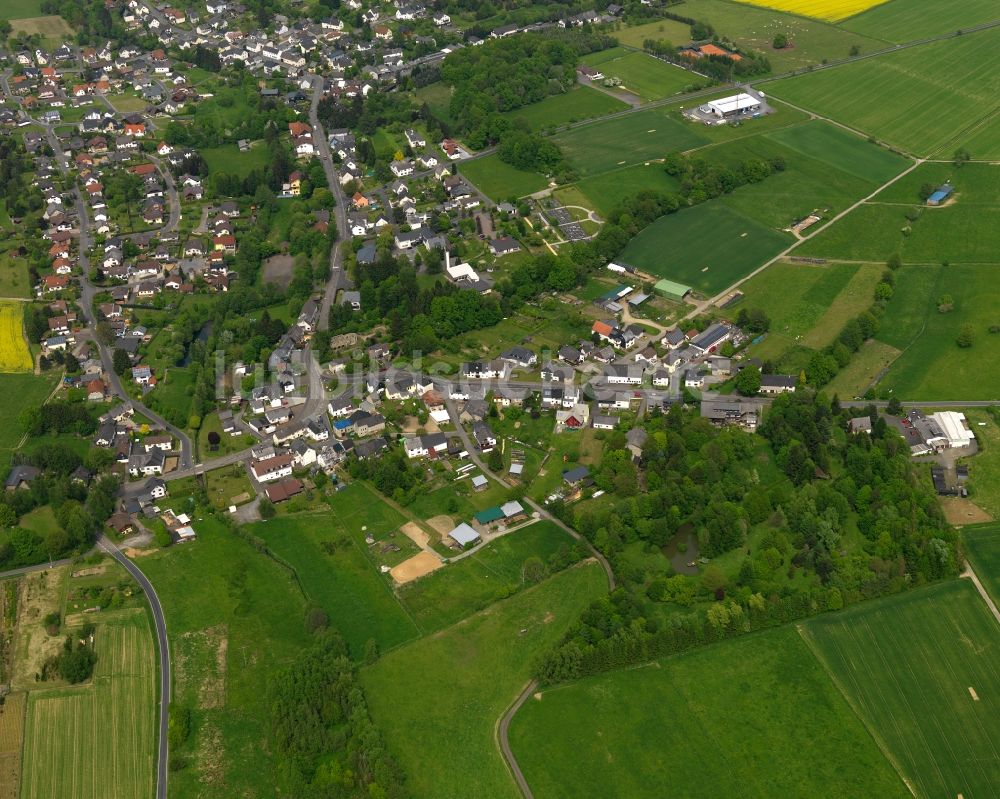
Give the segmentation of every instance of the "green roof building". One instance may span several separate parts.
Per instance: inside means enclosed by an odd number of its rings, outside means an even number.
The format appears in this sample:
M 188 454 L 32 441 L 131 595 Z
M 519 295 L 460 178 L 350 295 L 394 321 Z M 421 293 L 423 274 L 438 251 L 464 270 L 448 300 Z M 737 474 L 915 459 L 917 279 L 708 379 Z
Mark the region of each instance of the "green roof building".
M 482 525 L 485 525 L 505 518 L 502 509 L 498 506 L 496 506 L 482 511 L 474 515 L 475 521 Z
M 661 296 L 676 302 L 684 302 L 685 297 L 692 291 L 691 287 L 666 279 L 660 279 L 654 286 L 654 291 Z

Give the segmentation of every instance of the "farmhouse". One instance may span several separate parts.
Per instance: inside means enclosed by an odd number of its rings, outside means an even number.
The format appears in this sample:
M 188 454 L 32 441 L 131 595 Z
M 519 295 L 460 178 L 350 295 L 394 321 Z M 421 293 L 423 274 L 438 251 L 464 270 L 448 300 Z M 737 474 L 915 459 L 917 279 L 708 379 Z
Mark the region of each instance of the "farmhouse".
M 294 458 L 290 455 L 284 454 L 258 460 L 251 461 L 251 470 L 255 479 L 261 482 L 268 482 L 278 480 L 290 476 L 292 472 L 292 462 Z

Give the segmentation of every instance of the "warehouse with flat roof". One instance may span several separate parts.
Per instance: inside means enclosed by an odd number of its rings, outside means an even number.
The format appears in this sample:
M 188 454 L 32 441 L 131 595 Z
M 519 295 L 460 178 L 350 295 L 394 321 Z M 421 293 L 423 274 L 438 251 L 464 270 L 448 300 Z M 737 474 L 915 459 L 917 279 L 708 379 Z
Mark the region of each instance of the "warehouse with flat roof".
M 762 105 L 761 100 L 747 93 L 739 93 L 739 94 L 711 101 L 703 105 L 700 109 L 705 113 L 723 119 L 728 119 L 740 116 L 752 115 L 760 112 Z

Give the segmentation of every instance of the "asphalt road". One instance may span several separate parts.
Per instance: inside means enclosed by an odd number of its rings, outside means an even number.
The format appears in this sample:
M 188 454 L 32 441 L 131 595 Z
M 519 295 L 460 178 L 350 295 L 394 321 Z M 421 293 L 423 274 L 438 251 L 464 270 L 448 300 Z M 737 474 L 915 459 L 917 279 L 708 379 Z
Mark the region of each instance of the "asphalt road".
M 171 677 L 168 639 L 163 611 L 153 586 L 139 568 L 121 552 L 115 544 L 102 535 L 98 542 L 101 547 L 125 568 L 141 587 L 149 602 L 154 621 L 159 655 L 160 677 L 160 706 L 158 730 L 158 758 L 156 788 L 156 799 L 167 799 L 168 761 L 168 724 L 171 693 Z

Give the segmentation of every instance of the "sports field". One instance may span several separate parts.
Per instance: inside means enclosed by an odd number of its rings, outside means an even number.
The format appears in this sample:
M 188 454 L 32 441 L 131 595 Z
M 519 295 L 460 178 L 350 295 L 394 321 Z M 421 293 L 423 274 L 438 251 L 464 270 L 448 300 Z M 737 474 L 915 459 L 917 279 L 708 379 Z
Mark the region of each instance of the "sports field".
M 481 191 L 495 201 L 499 202 L 528 195 L 545 189 L 548 185 L 548 180 L 539 173 L 520 170 L 501 161 L 498 155 L 494 154 L 464 162 L 459 167 L 459 171 L 466 177 Z
M 895 42 L 906 42 L 941 34 L 949 33 L 996 19 L 998 15 L 996 0 L 954 0 L 944 4 L 936 0 L 892 0 L 878 5 L 839 24 L 842 28 Z
M 551 96 L 539 102 L 508 112 L 504 115 L 518 122 L 522 122 L 533 130 L 543 130 L 552 126 L 559 126 L 604 115 L 627 109 L 627 104 L 599 90 L 586 86 L 578 86 L 567 92 Z
M 616 78 L 622 82 L 620 88 L 635 94 L 642 100 L 646 102 L 665 98 L 685 90 L 690 86 L 704 84 L 705 79 L 680 67 L 665 62 L 646 53 L 622 48 L 614 48 L 613 50 L 603 51 L 586 56 L 581 59 L 583 63 L 599 67 L 606 78 Z
M 556 643 L 589 603 L 608 590 L 603 570 L 593 562 L 563 572 L 448 629 L 390 652 L 362 674 L 372 716 L 407 776 L 407 786 L 413 797 L 482 797 L 515 799 L 520 795 L 501 758 L 494 739 L 494 726 L 528 681 L 532 662 L 540 653 Z
M 660 158 L 670 152 L 686 150 L 708 142 L 709 138 L 698 128 L 677 118 L 676 114 L 665 108 L 654 108 L 606 121 L 585 125 L 557 134 L 554 139 L 573 166 L 582 176 L 593 175 L 620 167 Z
M 23 328 L 24 307 L 23 303 L 0 301 L 0 372 L 11 372 L 30 371 L 33 367 L 33 360 L 24 337 Z
M 542 799 L 570 796 L 627 796 L 639 799 L 670 796 L 765 797 L 850 796 L 908 797 L 907 790 L 793 628 L 787 627 L 725 642 L 639 668 L 609 673 L 541 693 L 522 707 L 511 724 L 511 744 L 535 796 Z M 751 693 L 765 699 L 750 702 Z
M 769 228 L 717 202 L 712 201 L 660 218 L 631 239 L 619 259 L 649 273 L 691 286 L 710 296 L 717 294 L 761 265 L 792 243 L 792 236 Z
M 970 581 L 954 580 L 885 599 L 857 605 L 839 614 L 814 618 L 800 627 L 830 675 L 919 797 L 993 796 L 1000 781 L 1000 675 L 996 669 L 1000 650 L 1000 627 Z
M 839 21 L 860 13 L 888 0 L 736 0 L 758 6 L 762 6 L 798 15 L 834 22 Z
M 921 156 L 936 155 L 950 157 L 956 148 L 999 108 L 1000 72 L 994 68 L 994 56 L 1000 46 L 1000 29 L 995 28 L 964 36 L 786 79 L 770 84 L 769 94 L 831 118 Z M 982 140 L 982 149 L 972 154 L 976 158 L 983 159 L 1000 156 L 1000 132 L 995 131 Z
M 123 799 L 145 799 L 154 793 L 157 683 L 157 668 L 152 631 L 144 610 L 100 625 L 95 635 L 98 658 L 92 684 L 86 687 L 33 691 L 29 692 L 23 761 L 21 798 L 100 799 L 111 796 Z
M 2 13 L 3 18 L 10 20 L 17 20 L 25 18 L 36 17 L 41 15 L 41 0 L 5 0 Z

